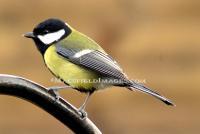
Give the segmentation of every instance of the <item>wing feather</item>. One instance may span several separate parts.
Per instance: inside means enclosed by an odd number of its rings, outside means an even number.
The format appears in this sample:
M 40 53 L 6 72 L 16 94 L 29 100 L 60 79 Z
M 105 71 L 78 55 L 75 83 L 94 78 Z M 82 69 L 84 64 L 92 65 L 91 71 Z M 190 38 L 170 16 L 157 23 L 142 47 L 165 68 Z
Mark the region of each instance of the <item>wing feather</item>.
M 122 71 L 122 70 L 116 62 L 109 56 L 108 55 L 97 50 L 94 50 L 90 52 L 80 56 L 81 57 L 74 56 L 77 52 L 81 52 L 81 50 L 77 50 L 65 48 L 59 45 L 57 45 L 56 50 L 58 54 L 69 60 L 73 63 L 84 67 L 88 69 L 92 70 L 99 73 L 103 75 L 111 78 L 118 79 L 126 80 L 126 77 Z

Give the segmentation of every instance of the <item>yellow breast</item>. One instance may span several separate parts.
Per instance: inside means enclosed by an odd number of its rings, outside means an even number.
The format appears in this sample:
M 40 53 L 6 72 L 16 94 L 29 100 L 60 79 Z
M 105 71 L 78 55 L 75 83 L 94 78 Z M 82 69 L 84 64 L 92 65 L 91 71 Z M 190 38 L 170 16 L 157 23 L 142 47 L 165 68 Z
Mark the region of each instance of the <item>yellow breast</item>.
M 92 71 L 90 71 L 72 63 L 65 58 L 64 58 L 56 53 L 56 49 L 54 45 L 51 45 L 46 51 L 44 55 L 44 59 L 47 66 L 51 71 L 54 75 L 60 78 L 68 84 L 74 88 L 77 88 L 81 90 L 92 90 L 93 86 L 94 88 L 96 83 L 92 82 L 98 80 L 98 75 Z

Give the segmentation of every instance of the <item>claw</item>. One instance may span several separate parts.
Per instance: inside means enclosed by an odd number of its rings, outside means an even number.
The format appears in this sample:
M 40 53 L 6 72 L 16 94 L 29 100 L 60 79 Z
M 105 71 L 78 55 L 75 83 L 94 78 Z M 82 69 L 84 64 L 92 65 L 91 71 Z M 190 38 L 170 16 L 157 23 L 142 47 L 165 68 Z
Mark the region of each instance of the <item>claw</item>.
M 59 101 L 60 96 L 58 92 L 55 90 L 51 88 L 47 88 L 49 89 L 48 92 L 53 95 L 55 96 L 55 102 Z
M 87 112 L 82 109 L 78 109 L 79 114 L 80 114 L 83 119 L 87 117 Z

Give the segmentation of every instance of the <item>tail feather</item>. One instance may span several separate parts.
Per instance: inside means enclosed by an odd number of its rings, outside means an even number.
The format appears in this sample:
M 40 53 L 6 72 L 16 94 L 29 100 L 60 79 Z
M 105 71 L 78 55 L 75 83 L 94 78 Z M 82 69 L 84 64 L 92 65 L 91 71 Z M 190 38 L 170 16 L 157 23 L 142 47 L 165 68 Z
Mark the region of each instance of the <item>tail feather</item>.
M 133 82 L 132 82 L 131 86 L 127 87 L 128 89 L 133 90 L 137 89 L 139 91 L 144 93 L 149 94 L 152 96 L 153 96 L 162 101 L 166 104 L 168 105 L 175 106 L 172 101 L 168 99 L 154 91 L 148 88 L 143 85 Z

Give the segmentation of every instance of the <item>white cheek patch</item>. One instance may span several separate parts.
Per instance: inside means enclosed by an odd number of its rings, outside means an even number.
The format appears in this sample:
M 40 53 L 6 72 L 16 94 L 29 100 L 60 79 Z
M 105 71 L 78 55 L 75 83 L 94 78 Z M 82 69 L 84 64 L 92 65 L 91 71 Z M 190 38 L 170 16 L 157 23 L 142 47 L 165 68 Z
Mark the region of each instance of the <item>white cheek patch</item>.
M 37 36 L 40 40 L 41 41 L 45 44 L 47 45 L 59 40 L 65 33 L 65 31 L 66 30 L 62 29 L 58 31 L 53 33 L 49 33 L 45 35 L 39 35 Z

